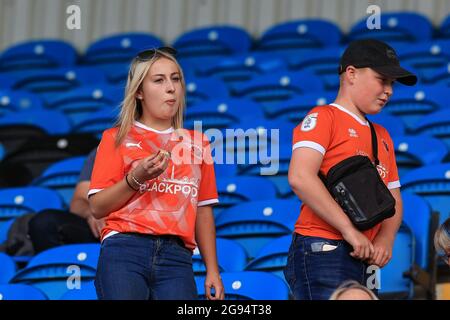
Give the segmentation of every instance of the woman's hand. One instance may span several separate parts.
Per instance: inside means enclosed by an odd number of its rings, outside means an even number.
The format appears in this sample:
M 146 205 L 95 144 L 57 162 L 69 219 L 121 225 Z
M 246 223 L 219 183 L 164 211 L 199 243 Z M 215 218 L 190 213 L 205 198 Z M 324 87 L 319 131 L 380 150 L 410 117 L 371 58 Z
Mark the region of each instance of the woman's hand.
M 153 179 L 157 177 L 165 171 L 168 165 L 170 158 L 170 153 L 163 150 L 159 150 L 157 154 L 148 157 L 140 161 L 131 172 L 131 174 L 138 182 L 143 183 L 148 180 Z

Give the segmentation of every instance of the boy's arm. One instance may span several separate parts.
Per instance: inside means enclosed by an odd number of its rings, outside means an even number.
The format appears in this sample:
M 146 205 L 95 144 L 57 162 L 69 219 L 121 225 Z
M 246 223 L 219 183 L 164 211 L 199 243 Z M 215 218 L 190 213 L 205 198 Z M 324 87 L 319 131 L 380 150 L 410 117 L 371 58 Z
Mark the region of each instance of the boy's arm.
M 318 176 L 319 171 L 323 156 L 320 152 L 310 148 L 301 147 L 294 150 L 293 152 L 288 175 L 289 183 L 296 195 L 306 204 L 322 219 L 340 232 L 345 240 L 352 246 L 354 250 L 351 254 L 354 257 L 363 260 L 369 258 L 373 252 L 373 246 L 369 239 L 362 233 L 355 228 L 340 206 L 334 200 Z

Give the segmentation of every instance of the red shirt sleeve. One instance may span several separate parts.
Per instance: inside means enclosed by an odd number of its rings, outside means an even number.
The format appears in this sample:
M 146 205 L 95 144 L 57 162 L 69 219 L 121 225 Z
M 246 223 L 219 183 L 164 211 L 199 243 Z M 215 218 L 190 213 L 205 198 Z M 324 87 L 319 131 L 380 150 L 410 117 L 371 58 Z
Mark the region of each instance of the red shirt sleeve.
M 122 156 L 118 147 L 115 146 L 115 135 L 110 129 L 103 132 L 102 138 L 98 147 L 91 179 L 89 195 L 111 186 L 117 183 L 124 177 L 123 160 Z
M 304 119 L 301 124 L 294 128 L 293 133 L 293 150 L 302 147 L 308 147 L 317 150 L 324 155 L 330 144 L 333 132 L 333 115 L 330 107 L 324 106 L 320 106 L 311 110 Z

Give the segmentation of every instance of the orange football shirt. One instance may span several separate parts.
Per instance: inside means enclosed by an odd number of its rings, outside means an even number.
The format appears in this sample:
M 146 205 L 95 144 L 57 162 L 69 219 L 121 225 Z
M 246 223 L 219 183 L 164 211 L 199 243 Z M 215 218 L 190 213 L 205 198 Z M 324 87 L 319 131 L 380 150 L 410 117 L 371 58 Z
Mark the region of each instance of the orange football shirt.
M 333 104 L 313 108 L 299 125 L 293 131 L 293 150 L 304 147 L 311 148 L 320 152 L 324 157 L 319 171 L 326 176 L 330 168 L 348 157 L 359 155 L 368 156 L 373 162 L 371 130 L 368 123 L 338 104 Z M 382 179 L 389 189 L 399 188 L 400 184 L 396 162 L 393 143 L 387 130 L 378 124 L 373 123 L 377 135 L 379 164 L 377 168 Z M 316 215 L 308 205 L 302 204 L 299 217 L 295 225 L 295 232 L 307 236 L 312 236 L 338 240 L 343 238 L 340 232 Z M 370 240 L 374 239 L 380 228 L 381 223 L 363 232 Z

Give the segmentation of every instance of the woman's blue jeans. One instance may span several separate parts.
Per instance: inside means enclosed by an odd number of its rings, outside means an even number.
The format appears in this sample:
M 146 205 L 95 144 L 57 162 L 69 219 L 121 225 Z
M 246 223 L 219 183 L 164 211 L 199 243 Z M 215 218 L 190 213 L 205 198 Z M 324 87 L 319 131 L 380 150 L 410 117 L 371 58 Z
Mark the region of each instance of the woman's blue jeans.
M 125 300 L 190 300 L 197 299 L 197 292 L 192 265 L 192 253 L 189 249 L 185 248 L 181 239 L 174 236 L 156 236 L 131 233 L 121 233 L 109 237 L 103 241 L 99 258 L 95 283 L 98 298 L 108 300 L 114 299 Z

